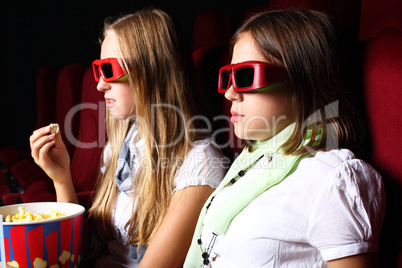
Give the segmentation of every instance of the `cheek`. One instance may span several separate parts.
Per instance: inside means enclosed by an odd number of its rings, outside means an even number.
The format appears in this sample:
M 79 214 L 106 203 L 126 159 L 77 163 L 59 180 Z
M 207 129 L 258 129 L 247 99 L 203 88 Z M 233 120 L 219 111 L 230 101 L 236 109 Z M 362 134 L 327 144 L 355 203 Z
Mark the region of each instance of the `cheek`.
M 133 113 L 135 110 L 135 102 L 134 95 L 131 93 L 130 93 L 123 95 L 123 96 L 126 109 L 131 111 L 131 109 Z
M 290 97 L 284 95 L 278 94 L 274 94 L 276 95 L 265 95 L 256 106 L 258 107 L 261 114 L 262 115 L 268 119 L 275 118 L 283 117 L 287 118 L 291 118 L 293 117 L 292 108 L 292 103 Z
M 249 111 L 247 118 L 242 124 L 243 136 L 247 134 L 248 137 L 252 139 L 263 140 L 268 139 L 274 136 L 282 130 L 288 125 L 293 122 L 294 118 L 292 112 L 290 99 L 280 95 L 268 95 L 258 96 L 254 95 L 253 98 L 244 109 Z
M 118 101 L 120 104 L 118 106 L 119 113 L 125 116 L 131 116 L 135 115 L 135 103 L 134 94 L 128 85 L 123 87 L 119 88 L 118 96 L 119 100 Z

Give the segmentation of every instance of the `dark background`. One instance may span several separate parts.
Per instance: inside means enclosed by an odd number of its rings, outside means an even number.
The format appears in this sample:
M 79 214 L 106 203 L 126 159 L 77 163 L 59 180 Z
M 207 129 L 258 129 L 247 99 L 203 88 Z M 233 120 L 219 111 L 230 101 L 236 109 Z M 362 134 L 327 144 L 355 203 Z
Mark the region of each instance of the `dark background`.
M 188 40 L 191 46 L 193 26 L 196 16 L 205 10 L 213 8 L 223 9 L 230 14 L 232 30 L 236 29 L 241 22 L 246 11 L 254 7 L 269 2 L 264 0 L 242 1 L 216 0 L 192 0 L 188 1 L 178 0 L 120 0 L 114 1 L 100 0 L 96 1 L 88 0 L 65 0 L 41 1 L 24 0 L 20 1 L 8 0 L 0 0 L 1 33 L 0 60 L 0 148 L 10 145 L 15 145 L 19 147 L 29 147 L 29 137 L 35 128 L 36 116 L 36 106 L 35 77 L 41 66 L 49 64 L 59 68 L 71 63 L 79 63 L 89 66 L 94 59 L 99 58 L 100 50 L 98 39 L 103 27 L 103 22 L 105 18 L 133 12 L 142 8 L 150 6 L 162 9 L 176 19 L 187 36 Z

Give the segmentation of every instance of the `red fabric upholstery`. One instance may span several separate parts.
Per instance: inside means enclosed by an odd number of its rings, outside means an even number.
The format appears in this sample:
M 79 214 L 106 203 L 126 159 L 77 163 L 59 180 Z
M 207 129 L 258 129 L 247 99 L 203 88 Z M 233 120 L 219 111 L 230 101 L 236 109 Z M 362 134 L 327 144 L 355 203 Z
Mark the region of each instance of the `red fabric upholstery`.
M 2 195 L 10 192 L 9 189 L 6 178 L 7 174 L 7 171 L 5 170 L 0 170 L 0 195 Z
M 60 70 L 49 65 L 44 65 L 38 72 L 36 79 L 36 93 L 37 115 L 36 129 L 44 126 L 49 124 L 55 122 L 56 118 L 56 94 L 57 78 Z
M 398 0 L 383 0 L 379 1 L 369 0 L 362 0 L 360 22 L 359 40 L 365 40 L 371 38 L 375 36 L 383 29 L 388 27 L 397 29 L 398 31 L 402 32 L 402 1 Z
M 402 126 L 399 119 L 402 112 L 401 100 L 402 96 L 402 18 L 401 14 L 402 8 L 402 0 L 386 0 L 380 1 L 362 0 L 359 35 L 359 39 L 364 46 L 363 79 L 367 108 L 367 112 L 372 140 L 372 165 L 378 169 L 383 177 L 387 198 L 387 203 L 384 222 L 380 238 L 380 254 L 382 267 L 402 267 L 402 202 L 401 198 L 402 188 L 402 157 L 400 152 L 402 147 Z
M 204 46 L 215 44 L 227 44 L 231 37 L 231 25 L 230 18 L 229 14 L 225 11 L 217 9 L 209 9 L 201 13 L 196 17 L 193 30 L 193 51 L 194 51 Z
M 368 40 L 364 41 L 364 57 L 362 74 L 364 91 L 367 108 L 367 113 L 372 142 L 372 154 L 371 163 L 381 174 L 384 180 L 387 198 L 387 205 L 385 213 L 385 218 L 380 239 L 380 255 L 382 263 L 382 267 L 398 267 L 402 267 L 402 249 L 401 245 L 402 223 L 402 202 L 401 198 L 402 186 L 402 157 L 401 153 L 402 145 L 402 125 L 400 119 L 402 112 L 402 49 L 402 32 L 389 28 L 382 31 L 373 38 Z M 397 262 L 398 254 L 400 259 L 398 266 Z
M 378 167 L 385 168 L 391 173 L 395 175 L 395 179 L 402 182 L 402 157 L 400 151 L 394 148 L 402 149 L 402 141 L 399 137 L 402 133 L 402 125 L 400 122 L 400 116 L 402 112 L 402 33 L 391 29 L 386 29 L 366 43 L 363 67 L 363 76 L 364 88 L 366 96 L 367 109 L 372 133 L 373 145 L 373 159 Z
M 15 164 L 10 170 L 14 178 L 18 180 L 24 190 L 23 194 L 17 193 L 3 193 L 2 198 L 7 206 L 8 205 L 15 204 L 17 201 L 26 203 L 30 202 L 49 201 L 56 201 L 55 193 L 52 180 L 44 173 L 44 171 L 37 166 L 29 159 L 24 159 Z
M 5 205 L 9 205 L 19 203 L 21 202 L 21 194 L 17 193 L 7 193 L 2 196 L 2 199 Z
M 56 195 L 55 195 L 53 183 L 49 183 L 48 181 L 41 180 L 43 181 L 38 181 L 33 184 L 25 190 L 25 191 L 20 197 L 20 198 L 23 203 L 40 202 L 56 202 Z M 4 199 L 5 203 L 10 201 L 8 199 L 7 195 Z M 17 196 L 15 195 L 11 195 L 15 198 Z
M 82 85 L 81 114 L 81 120 L 77 146 L 71 164 L 71 171 L 75 189 L 81 199 L 79 203 L 84 203 L 89 204 L 90 195 L 94 188 L 100 168 L 99 166 L 102 150 L 106 142 L 105 125 L 105 104 L 103 94 L 96 90 L 96 81 L 95 83 L 93 76 L 92 68 L 88 68 L 84 76 Z M 84 192 L 89 192 L 86 194 L 82 193 Z
M 28 158 L 28 154 L 20 149 L 13 145 L 1 149 L 0 154 L 0 160 L 8 170 L 9 169 L 17 162 Z
M 56 120 L 60 127 L 60 132 L 71 158 L 72 159 L 75 148 L 72 137 L 77 137 L 78 135 L 79 121 L 79 113 L 75 112 L 74 108 L 78 108 L 76 105 L 80 104 L 82 81 L 86 67 L 80 64 L 68 64 L 60 71 L 57 82 L 56 118 Z
M 20 183 L 23 188 L 23 189 L 27 189 L 31 184 L 36 182 L 39 181 L 45 181 L 51 184 L 52 185 L 53 184 L 44 171 L 40 168 L 30 159 L 25 159 L 18 162 L 10 168 L 10 171 L 14 176 Z

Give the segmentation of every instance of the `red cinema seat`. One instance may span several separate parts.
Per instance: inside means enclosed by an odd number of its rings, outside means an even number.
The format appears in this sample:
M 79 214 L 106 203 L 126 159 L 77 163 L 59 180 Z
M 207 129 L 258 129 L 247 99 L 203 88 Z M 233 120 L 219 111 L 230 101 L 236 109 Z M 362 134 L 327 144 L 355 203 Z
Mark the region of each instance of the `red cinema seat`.
M 387 198 L 387 205 L 385 213 L 385 218 L 380 239 L 380 248 L 382 267 L 396 267 L 402 267 L 402 249 L 401 244 L 402 222 L 402 202 L 401 198 L 402 186 L 402 156 L 400 152 L 402 148 L 402 125 L 400 119 L 402 112 L 402 49 L 402 33 L 392 28 L 388 28 L 383 30 L 369 40 L 364 41 L 363 82 L 367 113 L 372 145 L 371 160 L 372 165 L 380 172 L 384 180 L 385 187 Z M 397 266 L 397 258 L 398 254 L 400 260 Z
M 383 178 L 387 197 L 387 202 L 384 222 L 380 237 L 380 253 L 381 267 L 402 267 L 402 200 L 401 196 L 402 190 L 402 157 L 400 153 L 402 146 L 402 126 L 400 122 L 400 115 L 402 111 L 401 101 L 402 97 L 402 19 L 400 15 L 402 8 L 402 2 L 398 0 L 388 0 L 380 1 L 362 0 L 359 34 L 359 42 L 363 48 L 362 80 L 371 140 L 371 163 L 381 174 Z
M 13 145 L 3 148 L 0 152 L 0 160 L 3 164 L 6 169 L 10 169 L 14 164 L 24 159 L 30 158 L 28 153 Z
M 53 123 L 59 123 L 61 136 L 72 159 L 75 148 L 74 140 L 78 135 L 79 124 L 80 122 L 79 106 L 81 99 L 82 81 L 86 67 L 80 64 L 68 64 L 60 71 L 57 82 L 56 112 L 56 122 Z
M 401 14 L 402 10 L 402 1 L 398 0 L 384 0 L 380 1 L 366 0 L 362 0 L 361 7 L 360 25 L 359 32 L 359 40 L 365 40 L 374 37 L 382 30 L 388 27 L 393 28 L 402 33 L 402 18 Z
M 193 32 L 193 51 L 205 46 L 216 44 L 227 44 L 231 37 L 231 25 L 229 13 L 223 10 L 217 9 L 210 9 L 202 12 L 197 16 L 194 23 Z
M 92 68 L 88 68 L 85 73 L 82 85 L 82 92 L 80 116 L 81 120 L 77 144 L 74 155 L 71 162 L 71 170 L 74 186 L 78 196 L 79 202 L 87 208 L 91 205 L 91 198 L 94 193 L 94 189 L 100 169 L 99 164 L 103 148 L 106 142 L 105 121 L 105 117 L 106 113 L 103 93 L 97 91 L 96 86 L 98 84 L 94 81 Z
M 36 128 L 39 128 L 49 124 L 55 122 L 56 118 L 56 96 L 57 78 L 60 70 L 56 68 L 49 65 L 45 65 L 39 69 L 36 79 L 36 97 L 37 115 Z

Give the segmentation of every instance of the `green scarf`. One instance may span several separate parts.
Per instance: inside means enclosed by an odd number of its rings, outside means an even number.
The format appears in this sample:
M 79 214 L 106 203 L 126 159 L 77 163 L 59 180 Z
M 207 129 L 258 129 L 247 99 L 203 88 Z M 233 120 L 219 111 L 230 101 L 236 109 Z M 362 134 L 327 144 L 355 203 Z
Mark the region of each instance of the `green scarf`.
M 207 226 L 215 235 L 221 235 L 225 233 L 229 227 L 233 219 L 250 203 L 261 194 L 273 186 L 279 183 L 295 171 L 301 159 L 308 155 L 281 155 L 282 161 L 280 167 L 274 163 L 270 163 L 266 171 L 262 172 L 252 181 L 235 194 L 231 199 L 220 207 L 205 223 L 204 220 L 208 208 L 214 197 L 234 179 L 232 178 L 238 178 L 239 167 L 243 167 L 243 171 L 254 166 L 261 156 L 271 157 L 276 153 L 282 153 L 279 149 L 290 137 L 296 124 L 294 122 L 272 138 L 266 141 L 257 141 L 251 153 L 245 150 L 237 157 L 223 180 L 218 187 L 209 198 L 201 211 L 191 245 L 184 264 L 185 268 L 201 267 L 203 264 L 202 252 L 206 251 L 202 246 L 198 244 L 198 240 L 201 236 L 203 225 Z M 303 144 L 307 144 L 311 137 L 311 130 L 308 130 L 306 139 Z M 320 128 L 315 139 L 320 141 L 321 133 Z

